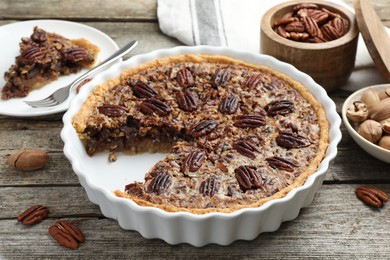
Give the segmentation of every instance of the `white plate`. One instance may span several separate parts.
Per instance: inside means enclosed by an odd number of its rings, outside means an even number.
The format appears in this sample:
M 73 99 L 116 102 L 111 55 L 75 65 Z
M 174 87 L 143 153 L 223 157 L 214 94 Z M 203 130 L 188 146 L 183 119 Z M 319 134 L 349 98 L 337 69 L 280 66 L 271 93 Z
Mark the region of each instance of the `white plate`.
M 33 32 L 34 26 L 37 26 L 49 32 L 54 32 L 70 39 L 79 38 L 84 38 L 96 45 L 100 48 L 98 62 L 102 61 L 119 49 L 116 43 L 108 36 L 102 32 L 94 28 L 81 24 L 72 22 L 57 20 L 34 20 L 30 21 L 20 22 L 5 25 L 0 27 L 0 48 L 1 52 L 0 75 L 0 91 L 5 84 L 3 77 L 5 73 L 15 61 L 15 57 L 19 55 L 19 44 L 22 37 L 29 37 Z M 84 69 L 78 73 L 66 76 L 60 76 L 59 79 L 38 90 L 31 91 L 27 97 L 21 98 L 15 98 L 8 100 L 4 100 L 0 99 L 0 114 L 12 116 L 28 117 L 52 114 L 64 111 L 69 107 L 70 99 L 60 105 L 50 109 L 31 108 L 22 101 L 27 100 L 38 100 L 46 97 L 58 88 L 60 88 L 69 84 L 87 70 Z M 71 93 L 71 98 L 76 94 Z
M 154 51 L 149 53 L 135 56 L 121 63 L 115 65 L 108 70 L 98 75 L 83 87 L 80 92 L 72 101 L 68 110 L 63 117 L 64 127 L 61 133 L 61 137 L 64 142 L 64 153 L 71 162 L 73 169 L 77 175 L 81 184 L 85 189 L 90 200 L 94 203 L 99 205 L 102 212 L 106 217 L 116 219 L 122 228 L 137 231 L 146 238 L 160 238 L 171 244 L 188 243 L 197 246 L 201 246 L 211 243 L 226 245 L 238 239 L 251 240 L 263 232 L 269 232 L 278 229 L 282 221 L 292 220 L 297 217 L 300 209 L 310 204 L 313 199 L 315 193 L 320 187 L 331 159 L 335 158 L 337 151 L 337 145 L 341 139 L 340 126 L 341 122 L 334 103 L 328 96 L 325 90 L 317 84 L 307 75 L 299 71 L 290 65 L 279 61 L 272 57 L 255 53 L 228 48 L 205 46 L 179 47 Z M 223 55 L 243 60 L 250 63 L 265 65 L 290 77 L 302 83 L 324 107 L 330 125 L 329 134 L 329 146 L 325 157 L 319 166 L 317 172 L 313 173 L 302 186 L 291 191 L 284 198 L 272 200 L 257 208 L 251 208 L 241 209 L 231 213 L 209 213 L 202 215 L 197 215 L 185 212 L 167 212 L 157 208 L 140 206 L 130 200 L 114 196 L 113 191 L 117 189 L 123 190 L 125 185 L 134 181 L 142 181 L 145 173 L 164 155 L 156 154 L 144 154 L 133 156 L 119 154 L 118 159 L 115 163 L 108 163 L 108 154 L 98 154 L 91 157 L 87 155 L 84 147 L 71 123 L 73 117 L 79 110 L 83 103 L 96 85 L 110 78 L 116 78 L 126 68 L 133 67 L 151 60 L 169 56 L 181 55 L 185 53 L 200 54 Z

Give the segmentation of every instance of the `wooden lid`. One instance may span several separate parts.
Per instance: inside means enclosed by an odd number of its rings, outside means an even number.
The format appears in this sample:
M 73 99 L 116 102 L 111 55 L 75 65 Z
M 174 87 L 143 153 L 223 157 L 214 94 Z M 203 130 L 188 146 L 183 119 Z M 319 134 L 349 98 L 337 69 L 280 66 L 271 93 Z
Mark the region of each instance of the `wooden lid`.
M 359 29 L 362 35 L 369 52 L 376 66 L 385 78 L 386 80 L 390 81 L 390 37 L 380 19 L 373 8 L 370 4 L 368 0 L 355 0 L 355 14 Z

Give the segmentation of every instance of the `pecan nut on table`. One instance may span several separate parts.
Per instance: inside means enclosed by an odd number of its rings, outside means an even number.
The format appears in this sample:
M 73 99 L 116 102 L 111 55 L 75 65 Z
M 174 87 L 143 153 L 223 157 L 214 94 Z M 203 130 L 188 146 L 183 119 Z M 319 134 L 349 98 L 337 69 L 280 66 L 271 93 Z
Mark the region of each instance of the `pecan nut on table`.
M 36 205 L 29 208 L 22 213 L 17 217 L 17 221 L 20 222 L 25 225 L 32 225 L 38 223 L 47 218 L 49 211 L 47 207 L 42 205 Z
M 53 225 L 48 230 L 50 234 L 59 244 L 63 246 L 74 250 L 78 248 L 80 243 L 85 242 L 85 237 L 81 230 L 76 226 L 66 221 L 58 221 Z M 25 225 L 33 225 L 38 223 L 47 218 L 49 211 L 48 207 L 41 205 L 36 205 L 27 209 L 17 217 L 17 221 Z
M 355 192 L 357 197 L 366 204 L 373 207 L 378 208 L 383 207 L 386 202 L 387 202 L 389 198 L 387 194 L 381 190 L 380 190 L 376 188 L 360 186 L 360 187 L 356 188 Z
M 79 244 L 85 242 L 85 237 L 84 235 L 78 227 L 66 221 L 57 221 L 56 223 L 49 228 L 49 232 L 52 237 L 61 245 L 70 249 L 77 249 L 79 246 Z

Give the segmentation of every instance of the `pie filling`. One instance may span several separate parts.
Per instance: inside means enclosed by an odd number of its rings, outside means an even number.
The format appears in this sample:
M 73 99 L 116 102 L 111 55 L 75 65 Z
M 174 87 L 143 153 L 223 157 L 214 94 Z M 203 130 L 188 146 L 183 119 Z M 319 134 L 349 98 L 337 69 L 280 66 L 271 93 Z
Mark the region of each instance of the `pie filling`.
M 167 157 L 151 167 L 143 182 L 131 182 L 121 190 L 114 191 L 117 196 L 129 198 L 140 205 L 153 206 L 169 211 L 187 211 L 199 214 L 215 211 L 229 212 L 246 207 L 257 207 L 269 200 L 285 196 L 290 190 L 303 184 L 309 175 L 315 172 L 325 153 L 328 143 L 328 125 L 323 108 L 303 86 L 284 75 L 265 67 L 250 64 L 223 56 L 183 55 L 175 57 L 164 58 L 125 70 L 119 79 L 112 79 L 96 87 L 83 106 L 73 119 L 73 124 L 90 155 L 101 151 L 146 152 L 154 152 L 171 147 Z
M 84 39 L 68 39 L 60 35 L 53 33 L 49 33 L 37 27 L 35 27 L 32 35 L 28 38 L 22 38 L 20 45 L 20 55 L 15 58 L 15 62 L 4 75 L 6 83 L 2 90 L 2 99 L 6 100 L 11 98 L 27 96 L 31 90 L 38 89 L 57 79 L 61 75 L 67 75 L 78 72 L 84 67 L 90 67 L 95 63 L 99 49 L 98 47 Z

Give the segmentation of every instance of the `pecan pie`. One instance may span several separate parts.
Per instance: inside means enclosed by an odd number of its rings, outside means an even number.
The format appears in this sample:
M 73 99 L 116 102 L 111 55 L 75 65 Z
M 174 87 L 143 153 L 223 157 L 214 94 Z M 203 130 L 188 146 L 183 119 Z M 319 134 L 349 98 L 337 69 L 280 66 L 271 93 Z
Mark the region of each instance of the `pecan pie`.
M 315 172 L 325 153 L 328 143 L 328 125 L 323 108 L 301 84 L 278 72 L 266 67 L 246 63 L 242 61 L 223 56 L 199 55 L 182 55 L 155 60 L 123 71 L 119 79 L 112 79 L 96 87 L 72 121 L 89 154 L 104 151 L 112 152 L 121 151 L 132 153 L 170 149 L 166 158 L 156 163 L 145 175 L 144 182 L 131 182 L 122 190 L 114 191 L 117 196 L 131 199 L 139 205 L 152 206 L 169 211 L 185 211 L 200 214 L 211 212 L 230 212 L 247 207 L 258 207 L 267 201 L 285 196 L 290 190 L 303 184 L 309 175 Z
M 83 38 L 77 39 L 68 39 L 55 33 L 49 33 L 40 28 L 35 27 L 32 35 L 28 38 L 22 38 L 20 44 L 20 55 L 15 58 L 15 62 L 4 75 L 6 83 L 2 90 L 2 99 L 5 100 L 16 97 L 24 97 L 28 95 L 31 90 L 38 89 L 55 80 L 61 75 L 66 75 L 79 72 L 84 67 L 90 67 L 95 63 L 99 48 Z

